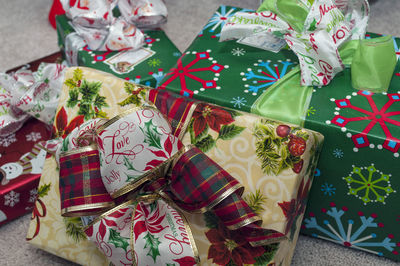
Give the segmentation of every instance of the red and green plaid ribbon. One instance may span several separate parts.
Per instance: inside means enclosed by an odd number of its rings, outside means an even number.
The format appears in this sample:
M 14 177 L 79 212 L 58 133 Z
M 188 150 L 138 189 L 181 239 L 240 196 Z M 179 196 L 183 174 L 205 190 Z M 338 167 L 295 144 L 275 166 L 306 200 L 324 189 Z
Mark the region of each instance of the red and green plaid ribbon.
M 232 230 L 241 230 L 246 236 L 247 241 L 254 246 L 264 245 L 280 241 L 285 238 L 284 234 L 277 231 L 263 228 L 259 226 L 262 222 L 242 198 L 243 188 L 239 182 L 201 151 L 197 148 L 192 148 L 181 156 L 177 163 L 173 167 L 170 186 L 168 188 L 168 194 L 178 206 L 187 211 L 204 211 L 211 210 L 216 214 L 226 227 Z M 166 117 L 170 121 L 173 128 L 174 135 L 182 137 L 181 130 L 186 130 L 186 125 L 190 122 L 191 114 L 195 109 L 193 100 L 176 96 L 174 94 L 164 90 L 151 89 L 149 93 L 149 98 Z
M 60 156 L 60 189 L 62 214 L 66 216 L 88 215 L 92 215 L 107 208 L 112 207 L 114 204 L 103 183 L 100 172 L 100 166 L 99 153 L 97 149 L 85 151 L 79 153 L 67 154 L 64 156 Z

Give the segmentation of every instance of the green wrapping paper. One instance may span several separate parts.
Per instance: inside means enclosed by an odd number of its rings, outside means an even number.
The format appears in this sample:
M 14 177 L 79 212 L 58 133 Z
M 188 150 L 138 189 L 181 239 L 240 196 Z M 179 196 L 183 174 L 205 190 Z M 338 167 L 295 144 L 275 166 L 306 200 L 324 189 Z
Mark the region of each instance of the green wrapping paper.
M 194 98 L 239 110 L 250 111 L 267 117 L 299 124 L 304 123 L 305 127 L 322 133 L 326 140 L 317 169 L 306 214 L 306 218 L 302 226 L 302 233 L 399 261 L 400 243 L 400 213 L 397 207 L 400 197 L 399 161 L 400 135 L 400 64 L 398 60 L 386 93 L 374 93 L 353 88 L 351 70 L 347 68 L 333 79 L 331 84 L 322 88 L 302 87 L 295 80 L 298 70 L 296 65 L 297 59 L 291 51 L 284 49 L 277 54 L 241 44 L 237 41 L 217 42 L 221 26 L 233 15 L 242 9 L 221 6 L 181 58 L 162 81 L 160 87 Z M 350 65 L 358 56 L 354 56 L 359 44 L 358 39 L 345 44 L 340 51 L 345 64 Z M 389 39 L 394 47 L 397 61 L 400 54 L 400 38 L 382 37 Z M 365 42 L 371 42 L 381 35 L 367 33 Z M 382 71 L 382 67 L 376 66 L 377 71 Z M 365 82 L 368 78 L 361 78 L 360 82 Z M 386 70 L 382 75 L 392 74 Z M 367 73 L 362 71 L 361 75 L 366 77 Z
M 145 32 L 145 45 L 141 48 L 135 51 L 124 51 L 120 52 L 114 51 L 92 51 L 86 46 L 79 50 L 77 56 L 77 65 L 90 67 L 113 74 L 118 77 L 140 84 L 156 87 L 164 76 L 166 70 L 168 70 L 181 54 L 179 51 L 162 30 L 150 30 Z M 58 39 L 58 43 L 65 57 L 66 47 L 66 39 L 68 35 L 75 32 L 65 14 L 56 17 Z

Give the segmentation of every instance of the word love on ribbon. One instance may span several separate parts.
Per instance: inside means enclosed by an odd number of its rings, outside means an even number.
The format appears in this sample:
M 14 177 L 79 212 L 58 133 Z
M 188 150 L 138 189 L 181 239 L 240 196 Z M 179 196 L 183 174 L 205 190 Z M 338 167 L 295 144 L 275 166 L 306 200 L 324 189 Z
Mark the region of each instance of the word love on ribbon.
M 93 241 L 108 259 L 116 265 L 159 265 L 169 263 L 192 265 L 198 263 L 197 250 L 190 228 L 181 210 L 191 213 L 212 211 L 224 226 L 230 230 L 238 230 L 252 246 L 261 246 L 287 239 L 285 235 L 276 231 L 260 227 L 261 219 L 256 215 L 242 198 L 243 187 L 239 182 L 196 147 L 184 146 L 174 134 L 186 129 L 181 127 L 172 128 L 165 116 L 149 102 L 146 105 L 127 111 L 107 121 L 99 123 L 92 121 L 87 122 L 90 134 L 77 130 L 81 136 L 91 136 L 95 131 L 95 143 L 72 152 L 80 155 L 77 165 L 66 170 L 67 165 L 61 162 L 69 159 L 69 150 L 60 154 L 60 191 L 63 202 L 68 202 L 68 198 L 78 195 L 81 199 L 81 186 L 76 186 L 77 193 L 63 188 L 70 183 L 61 180 L 77 177 L 86 179 L 85 184 L 91 184 L 91 175 L 95 181 L 99 171 L 104 188 L 116 202 L 125 202 L 95 218 L 85 229 L 88 238 Z M 183 124 L 187 124 L 196 106 L 193 102 L 183 109 L 192 113 L 185 112 Z M 85 207 L 80 204 L 80 215 L 91 215 L 94 208 L 89 204 Z M 93 162 L 85 164 L 94 147 L 97 147 L 98 157 Z M 70 138 L 77 139 L 76 134 Z M 90 191 L 88 186 L 84 191 Z M 76 215 L 71 211 L 69 215 Z M 70 141 L 67 141 L 70 149 Z
M 320 86 L 329 84 L 336 74 L 343 70 L 344 66 L 338 49 L 347 41 L 351 39 L 364 39 L 369 13 L 369 6 L 366 0 L 345 1 L 341 0 L 317 0 L 313 1 L 293 0 L 266 0 L 257 12 L 250 13 L 246 12 L 238 12 L 231 17 L 221 30 L 221 41 L 239 38 L 241 43 L 276 52 L 283 47 L 280 40 L 285 42 L 299 58 L 301 73 L 301 84 L 308 86 Z M 339 9 L 335 2 L 339 3 Z

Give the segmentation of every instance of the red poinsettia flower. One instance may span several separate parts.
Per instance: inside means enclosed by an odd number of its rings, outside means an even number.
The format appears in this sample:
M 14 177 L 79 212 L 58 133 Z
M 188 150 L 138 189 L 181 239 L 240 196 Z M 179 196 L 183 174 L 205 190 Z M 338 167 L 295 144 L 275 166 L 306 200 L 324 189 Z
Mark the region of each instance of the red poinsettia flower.
M 304 187 L 304 178 L 303 178 L 299 186 L 297 194 L 297 198 L 290 201 L 278 203 L 287 219 L 287 222 L 285 230 L 285 234 L 287 234 L 292 227 L 293 225 L 296 221 L 299 215 L 300 215 L 305 211 L 307 197 L 311 182 L 311 179 L 309 179 Z
M 64 107 L 62 107 L 59 111 L 56 116 L 55 122 L 56 126 L 54 127 L 53 125 L 53 131 L 55 136 L 65 138 L 72 130 L 81 125 L 84 121 L 84 117 L 83 115 L 79 115 L 77 116 L 68 123 L 68 117 L 66 111 Z
M 199 104 L 192 116 L 194 120 L 193 123 L 193 128 L 196 138 L 205 129 L 207 124 L 213 130 L 219 133 L 221 125 L 226 125 L 235 122 L 231 114 L 225 110 L 211 105 L 203 104 Z
M 213 259 L 213 263 L 220 265 L 226 265 L 232 260 L 236 265 L 241 266 L 244 264 L 253 264 L 256 262 L 255 258 L 261 256 L 266 250 L 262 247 L 253 247 L 246 241 L 244 236 L 237 231 L 233 231 L 229 230 L 224 226 L 220 226 L 220 228 L 216 229 L 215 228 L 211 229 L 205 233 L 208 239 L 211 243 L 208 253 L 208 259 Z
M 166 228 L 166 227 L 162 225 L 162 223 L 166 215 L 165 212 L 162 216 L 160 212 L 161 211 L 159 206 L 157 204 L 156 208 L 157 209 L 153 212 L 147 208 L 151 208 L 143 204 L 139 203 L 137 206 L 135 215 L 134 219 L 135 223 L 134 225 L 135 241 L 136 241 L 140 234 L 144 232 L 148 231 L 152 234 L 156 234 L 160 232 Z M 144 221 L 141 217 L 145 217 Z

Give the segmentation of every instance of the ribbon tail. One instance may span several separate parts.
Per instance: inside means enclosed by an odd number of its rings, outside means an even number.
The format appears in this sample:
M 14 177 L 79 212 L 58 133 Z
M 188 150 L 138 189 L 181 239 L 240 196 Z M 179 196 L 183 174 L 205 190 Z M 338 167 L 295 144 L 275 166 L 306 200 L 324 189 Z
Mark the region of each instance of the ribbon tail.
M 259 246 L 282 241 L 286 236 L 278 231 L 267 229 L 261 227 L 261 219 L 242 198 L 243 188 L 237 180 L 230 175 L 206 155 L 197 148 L 193 147 L 185 152 L 179 159 L 175 165 L 172 171 L 171 183 L 169 189 L 168 194 L 180 208 L 190 212 L 203 212 L 212 211 L 219 219 L 221 223 L 229 230 L 238 230 L 243 233 L 249 243 L 253 246 Z

